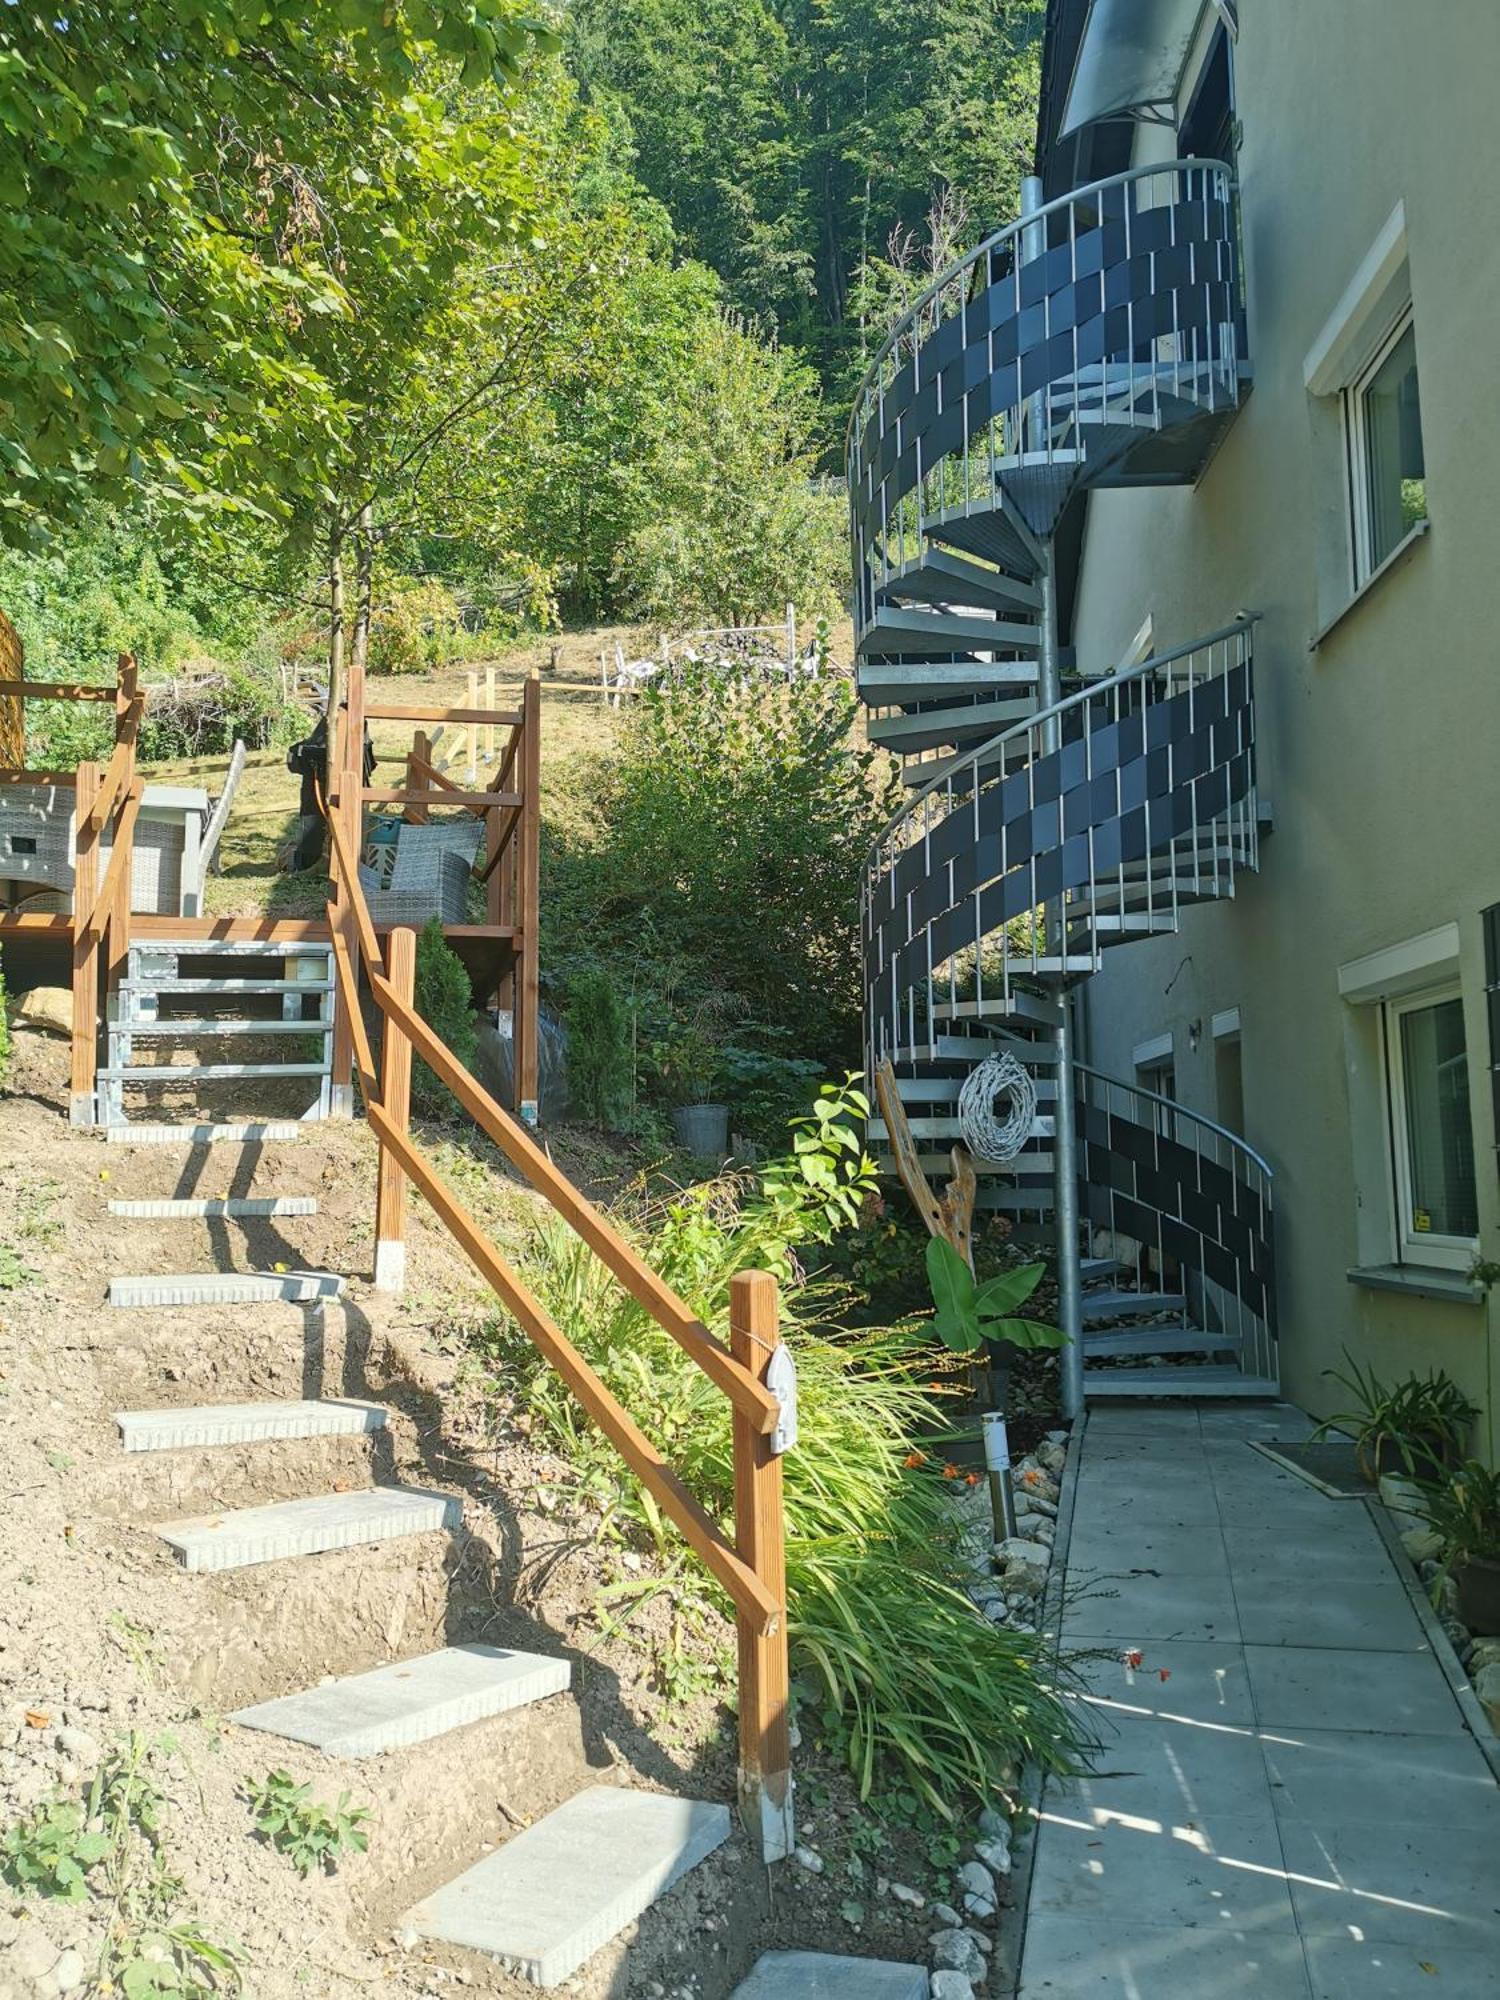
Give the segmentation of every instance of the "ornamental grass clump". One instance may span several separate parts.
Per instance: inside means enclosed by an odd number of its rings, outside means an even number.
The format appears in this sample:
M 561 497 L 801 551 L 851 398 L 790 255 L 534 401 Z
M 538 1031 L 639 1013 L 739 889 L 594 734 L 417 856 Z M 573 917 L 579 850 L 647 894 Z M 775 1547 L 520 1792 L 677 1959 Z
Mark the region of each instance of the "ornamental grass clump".
M 620 1222 L 655 1269 L 721 1337 L 726 1333 L 731 1278 L 742 1269 L 770 1268 L 783 1283 L 783 1332 L 795 1355 L 799 1381 L 799 1438 L 784 1465 L 790 1646 L 802 1726 L 844 1754 L 865 1797 L 885 1775 L 899 1778 L 941 1815 L 958 1814 L 1011 1783 L 1022 1760 L 1055 1770 L 1071 1763 L 1079 1738 L 1038 1636 L 990 1625 L 969 1601 L 959 1513 L 946 1490 L 939 1444 L 948 1427 L 932 1361 L 914 1326 L 847 1331 L 827 1326 L 831 1291 L 808 1278 L 803 1260 L 853 1217 L 874 1176 L 852 1127 L 865 1101 L 849 1087 L 824 1091 L 816 1113 L 794 1129 L 794 1153 L 753 1176 L 719 1177 Z M 732 1520 L 733 1471 L 730 1406 L 703 1373 L 619 1287 L 577 1237 L 558 1221 L 539 1225 L 522 1263 L 525 1280 L 711 1513 Z M 561 1383 L 515 1327 L 499 1321 L 481 1337 L 506 1389 L 523 1404 L 534 1435 L 566 1455 L 610 1523 L 648 1538 L 668 1571 L 639 1585 L 642 1597 L 670 1588 L 675 1603 L 724 1601 Z

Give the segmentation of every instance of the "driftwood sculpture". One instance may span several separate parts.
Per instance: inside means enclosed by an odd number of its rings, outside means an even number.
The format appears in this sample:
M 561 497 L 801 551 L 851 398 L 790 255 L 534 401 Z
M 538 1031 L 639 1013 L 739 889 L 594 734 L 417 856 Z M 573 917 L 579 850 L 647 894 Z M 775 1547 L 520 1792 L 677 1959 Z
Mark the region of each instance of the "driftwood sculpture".
M 876 1068 L 875 1079 L 876 1096 L 899 1176 L 930 1234 L 947 1240 L 973 1270 L 972 1231 L 977 1179 L 971 1156 L 961 1142 L 951 1149 L 952 1176 L 942 1196 L 935 1194 L 922 1167 L 896 1083 L 893 1066 L 887 1058 Z

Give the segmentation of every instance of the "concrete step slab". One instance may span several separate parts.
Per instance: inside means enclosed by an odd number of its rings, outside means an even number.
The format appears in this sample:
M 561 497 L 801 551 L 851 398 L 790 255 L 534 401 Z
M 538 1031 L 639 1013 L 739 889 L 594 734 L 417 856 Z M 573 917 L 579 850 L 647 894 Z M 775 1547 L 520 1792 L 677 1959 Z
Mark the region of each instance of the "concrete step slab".
M 448 1648 L 237 1711 L 231 1719 L 240 1725 L 306 1743 L 334 1757 L 363 1758 L 433 1738 L 456 1728 L 569 1690 L 572 1668 L 567 1660 L 478 1644 Z
M 457 1527 L 461 1520 L 461 1502 L 454 1496 L 426 1490 L 391 1486 L 341 1494 L 330 1494 L 162 1524 L 155 1530 L 176 1550 L 189 1571 L 216 1571 L 320 1553 Z
M 768 1952 L 759 1959 L 747 1979 L 736 1988 L 731 2000 L 927 2000 L 931 1990 L 928 1972 L 924 1967 L 905 1963 L 800 1951 Z
M 110 1124 L 106 1129 L 106 1142 L 136 1145 L 206 1145 L 220 1143 L 258 1144 L 268 1142 L 294 1142 L 302 1136 L 301 1121 L 145 1123 L 137 1124 L 123 1121 Z
M 411 1910 L 406 1921 L 425 1938 L 485 1953 L 540 1988 L 556 1988 L 730 1835 L 730 1813 L 724 1805 L 611 1787 L 596 1787 L 583 1791 Z
M 296 1271 L 283 1273 L 201 1273 L 114 1277 L 110 1282 L 108 1296 L 110 1305 L 130 1309 L 285 1301 L 303 1303 L 343 1297 L 345 1278 L 326 1272 Z
M 109 1201 L 109 1212 L 116 1216 L 135 1219 L 180 1219 L 297 1216 L 313 1215 L 318 1212 L 318 1198 L 309 1196 L 139 1199 Z
M 195 1406 L 116 1412 L 113 1417 L 120 1429 L 122 1448 L 127 1452 L 149 1452 L 372 1432 L 386 1426 L 387 1410 L 370 1402 L 342 1400 L 305 1400 Z

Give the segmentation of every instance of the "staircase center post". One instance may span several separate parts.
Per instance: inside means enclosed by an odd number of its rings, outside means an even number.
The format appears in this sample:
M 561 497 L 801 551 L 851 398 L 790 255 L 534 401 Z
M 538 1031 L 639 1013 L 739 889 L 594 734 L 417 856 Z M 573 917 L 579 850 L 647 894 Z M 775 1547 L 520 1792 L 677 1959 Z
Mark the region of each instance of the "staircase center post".
M 1054 1139 L 1054 1210 L 1058 1268 L 1059 1324 L 1067 1339 L 1060 1355 L 1062 1398 L 1065 1416 L 1076 1420 L 1082 1413 L 1084 1403 L 1078 1186 L 1071 1012 L 1065 976 L 1060 978 L 1056 993 L 1057 1018 L 1053 1031 L 1055 1059 Z M 1038 679 L 1040 703 L 1045 710 L 1062 699 L 1053 540 L 1050 536 L 1044 540 L 1040 587 Z M 1062 966 L 1066 966 L 1066 928 L 1060 901 L 1053 924 L 1051 911 L 1044 913 L 1048 931 L 1054 935 Z M 1044 752 L 1053 755 L 1061 748 L 1061 724 L 1055 719 L 1044 725 Z

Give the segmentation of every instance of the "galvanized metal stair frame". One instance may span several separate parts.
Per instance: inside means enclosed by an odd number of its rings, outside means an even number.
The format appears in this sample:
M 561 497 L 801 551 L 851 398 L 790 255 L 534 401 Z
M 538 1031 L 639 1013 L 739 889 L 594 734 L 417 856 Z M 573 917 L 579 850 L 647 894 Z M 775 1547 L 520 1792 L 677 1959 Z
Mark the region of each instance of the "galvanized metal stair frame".
M 1181 1112 L 1180 1131 L 1215 1135 L 1212 1152 L 1166 1138 L 1159 1111 L 1120 1084 L 1103 1112 L 1090 1094 L 1108 1082 L 1073 1062 L 1068 991 L 1100 968 L 1106 948 L 1178 928 L 1182 908 L 1234 894 L 1236 872 L 1257 862 L 1251 618 L 1128 669 L 1063 683 L 1050 535 L 1066 503 L 1083 487 L 1181 483 L 1195 479 L 1236 410 L 1245 378 L 1231 176 L 1220 163 L 1181 160 L 1089 186 L 1043 208 L 1030 182 L 1025 216 L 942 274 L 893 329 L 856 399 L 848 435 L 858 675 L 872 739 L 903 754 L 914 795 L 878 841 L 867 866 L 864 913 L 868 1064 L 890 1060 L 924 1168 L 945 1170 L 962 1079 L 992 1049 L 1005 1045 L 1034 1071 L 1040 1111 L 1027 1149 L 1003 1175 L 980 1164 L 982 1204 L 1009 1212 L 1020 1235 L 1057 1237 L 1069 1409 L 1090 1393 L 1272 1393 L 1276 1385 L 1268 1169 L 1235 1137 Z M 1087 1290 L 1094 1234 L 1127 1253 L 1104 1255 Z M 1217 1192 L 1212 1218 L 1200 1190 L 1205 1175 Z
M 334 988 L 331 946 L 318 943 L 277 946 L 256 941 L 154 938 L 129 945 L 125 975 L 109 998 L 106 1063 L 98 1072 L 100 1123 L 114 1131 L 132 1125 L 126 1106 L 127 1089 L 155 1091 L 184 1085 L 230 1085 L 253 1098 L 257 1086 L 275 1079 L 305 1079 L 310 1088 L 300 1120 L 324 1119 L 330 1114 Z M 187 1063 L 140 1061 L 141 1046 L 166 1044 L 192 1044 L 198 1053 Z M 316 1042 L 318 1055 L 299 1060 L 281 1057 L 287 1039 Z M 203 1045 L 223 1044 L 223 1060 L 204 1060 Z M 248 1042 L 253 1052 L 247 1060 L 242 1053 Z

